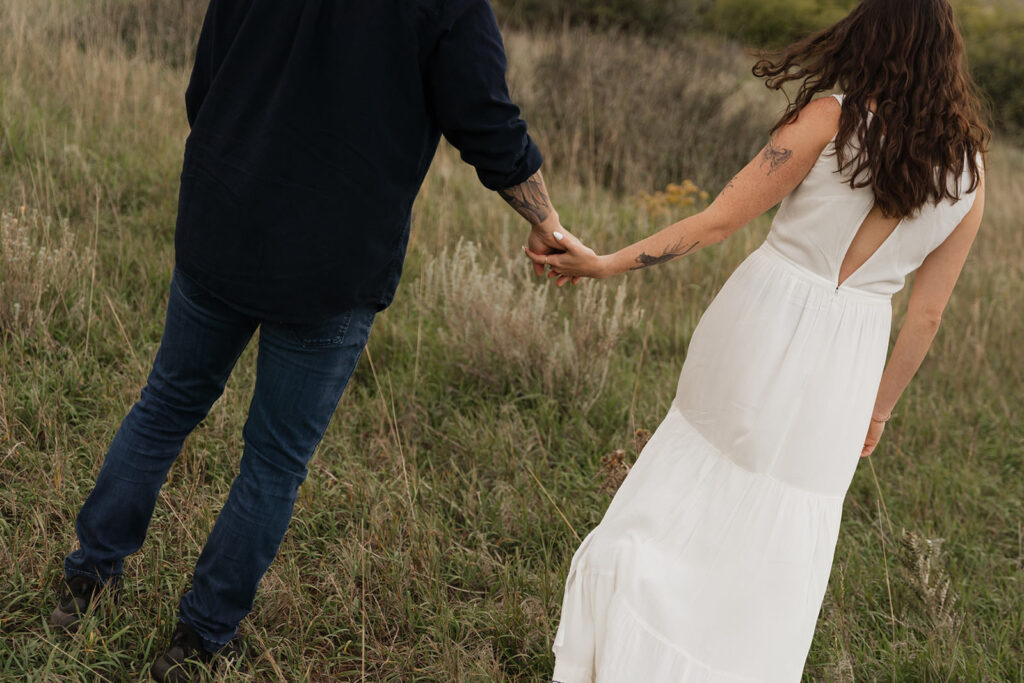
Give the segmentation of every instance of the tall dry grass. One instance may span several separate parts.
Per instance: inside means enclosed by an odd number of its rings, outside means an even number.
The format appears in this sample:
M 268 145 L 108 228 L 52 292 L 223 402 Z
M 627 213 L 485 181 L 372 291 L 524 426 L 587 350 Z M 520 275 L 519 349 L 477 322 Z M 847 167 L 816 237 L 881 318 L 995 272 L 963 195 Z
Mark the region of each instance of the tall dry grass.
M 539 38 L 515 33 L 507 40 L 511 63 L 510 85 L 546 155 L 547 163 L 565 178 L 627 192 L 658 187 L 687 178 L 716 191 L 764 145 L 775 109 L 785 106 L 784 100 L 772 100 L 765 88 L 748 76 L 752 60 L 726 39 L 682 33 L 670 44 L 652 45 L 639 36 L 598 34 L 578 29 L 568 29 Z
M 146 29 L 123 18 L 137 12 L 138 3 L 109 0 L 94 3 L 75 0 L 17 1 L 0 3 L 0 62 L 4 70 L 4 86 L 0 93 L 0 118 L 3 143 L 0 148 L 6 205 L 24 204 L 51 218 L 93 223 L 98 196 L 101 209 L 115 212 L 144 210 L 147 203 L 163 203 L 176 178 L 167 172 L 180 162 L 182 143 L 187 132 L 182 103 L 187 72 L 125 45 L 126 34 L 147 35 Z M 184 30 L 190 23 L 167 15 L 163 23 Z
M 83 321 L 89 291 L 86 283 L 94 257 L 92 247 L 79 245 L 66 220 L 55 226 L 50 218 L 42 216 L 37 210 L 26 211 L 24 205 L 15 213 L 0 211 L 0 340 L 10 334 L 36 334 L 48 327 L 57 309 L 62 306 L 65 315 Z
M 506 258 L 488 263 L 477 244 L 460 240 L 455 247 L 425 261 L 413 294 L 423 311 L 440 325 L 439 343 L 450 350 L 449 357 L 466 374 L 476 378 L 498 395 L 542 394 L 585 414 L 599 398 L 607 381 L 613 353 L 625 333 L 635 329 L 643 314 L 635 299 L 627 302 L 627 286 L 623 281 L 615 291 L 590 286 L 575 292 L 567 312 L 563 314 L 564 298 L 543 282 L 531 282 L 521 259 Z M 506 247 L 501 253 L 515 253 Z

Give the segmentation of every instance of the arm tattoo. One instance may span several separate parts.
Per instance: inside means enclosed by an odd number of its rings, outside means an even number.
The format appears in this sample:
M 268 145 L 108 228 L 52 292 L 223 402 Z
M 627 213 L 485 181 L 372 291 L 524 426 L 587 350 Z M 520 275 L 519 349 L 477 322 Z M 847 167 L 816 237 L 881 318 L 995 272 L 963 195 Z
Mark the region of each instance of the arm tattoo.
M 770 141 L 768 145 L 763 152 L 761 166 L 768 164 L 769 168 L 767 175 L 770 175 L 792 158 L 792 150 L 775 146 L 774 141 Z
M 532 224 L 538 224 L 546 220 L 551 213 L 552 207 L 541 172 L 539 171 L 519 185 L 499 191 L 500 196 L 522 216 Z
M 635 260 L 638 265 L 634 266 L 629 270 L 636 270 L 666 262 L 678 257 L 689 253 L 697 247 L 701 242 L 695 241 L 687 246 L 684 246 L 687 238 L 683 237 L 672 246 L 666 248 L 660 256 L 652 256 L 643 251 Z

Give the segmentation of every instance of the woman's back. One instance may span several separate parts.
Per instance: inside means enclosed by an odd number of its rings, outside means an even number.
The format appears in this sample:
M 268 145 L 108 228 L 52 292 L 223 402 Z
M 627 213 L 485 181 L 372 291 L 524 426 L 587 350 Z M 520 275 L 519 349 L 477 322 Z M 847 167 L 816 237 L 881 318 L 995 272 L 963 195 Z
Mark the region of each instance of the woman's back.
M 838 287 L 889 296 L 901 289 L 908 274 L 916 269 L 930 252 L 945 240 L 971 208 L 976 191 L 969 191 L 970 177 L 966 169 L 959 179 L 959 200 L 943 200 L 937 204 L 927 203 L 914 214 L 901 220 L 884 216 L 870 187 L 851 188 L 848 174 L 838 172 L 834 142 L 829 142 L 804 180 L 782 203 L 773 223 L 767 242 L 781 256 Z

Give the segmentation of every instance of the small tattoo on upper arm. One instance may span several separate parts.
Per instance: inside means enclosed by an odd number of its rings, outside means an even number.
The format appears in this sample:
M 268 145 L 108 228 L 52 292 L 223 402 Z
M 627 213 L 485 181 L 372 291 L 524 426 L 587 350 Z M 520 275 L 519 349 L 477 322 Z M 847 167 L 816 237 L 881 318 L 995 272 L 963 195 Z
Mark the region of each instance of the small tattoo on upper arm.
M 792 155 L 792 150 L 786 148 L 776 147 L 773 140 L 770 140 L 763 152 L 761 166 L 769 165 L 767 175 L 770 175 L 791 159 Z
M 539 224 L 548 218 L 552 209 L 550 201 L 542 175 L 539 171 L 519 185 L 499 191 L 500 196 L 521 215 L 533 224 Z

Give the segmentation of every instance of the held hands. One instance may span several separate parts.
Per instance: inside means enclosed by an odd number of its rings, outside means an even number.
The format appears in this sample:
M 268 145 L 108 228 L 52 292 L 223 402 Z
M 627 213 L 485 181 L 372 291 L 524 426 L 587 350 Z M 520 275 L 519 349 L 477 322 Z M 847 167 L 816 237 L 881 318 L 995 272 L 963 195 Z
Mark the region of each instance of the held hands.
M 541 172 L 537 170 L 530 178 L 516 186 L 498 191 L 501 197 L 532 225 L 525 252 L 532 260 L 535 274 L 542 277 L 549 266 L 548 278 L 555 278 L 559 288 L 570 281 L 575 285 L 583 276 L 604 277 L 597 265 L 601 258 L 585 247 L 561 225 L 557 212 L 551 204 Z
M 582 244 L 575 236 L 560 226 L 556 231 L 538 235 L 536 230 L 532 231 L 527 246 L 523 250 L 533 263 L 534 272 L 541 277 L 549 267 L 548 277 L 555 279 L 559 287 L 570 281 L 575 285 L 583 276 L 598 279 L 612 275 L 607 256 L 599 256 L 591 249 Z

